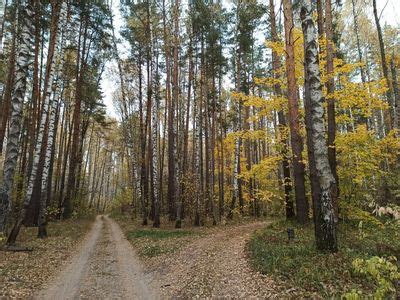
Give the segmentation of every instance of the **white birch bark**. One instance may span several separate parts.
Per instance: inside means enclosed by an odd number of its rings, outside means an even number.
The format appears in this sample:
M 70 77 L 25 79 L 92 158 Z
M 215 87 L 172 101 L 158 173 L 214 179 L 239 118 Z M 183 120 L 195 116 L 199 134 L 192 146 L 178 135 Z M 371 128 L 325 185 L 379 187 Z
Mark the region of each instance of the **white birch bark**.
M 159 124 L 158 115 L 158 101 L 157 97 L 153 97 L 151 105 L 152 126 L 151 135 L 151 141 L 152 163 L 152 174 L 151 178 L 152 182 L 151 187 L 152 185 L 152 196 L 154 200 L 155 217 L 153 227 L 159 227 L 160 223 L 159 216 L 160 211 L 159 210 L 159 191 L 158 193 L 159 185 L 158 179 L 159 174 L 158 169 L 159 162 L 158 161 L 158 122 Z
M 18 158 L 19 146 L 19 138 L 21 130 L 23 102 L 25 97 L 27 78 L 31 61 L 31 50 L 33 46 L 34 28 L 33 24 L 34 12 L 30 2 L 26 1 L 20 1 L 20 7 L 23 7 L 21 14 L 21 31 L 18 42 L 19 44 L 16 60 L 15 79 L 14 87 L 11 102 L 11 112 L 10 127 L 7 142 L 3 171 L 3 185 L 0 191 L 0 232 L 4 232 L 8 219 L 9 214 L 11 210 L 11 195 L 16 167 Z
M 54 68 L 52 70 L 51 79 L 49 78 L 48 90 L 46 93 L 46 99 L 51 102 L 49 116 L 48 135 L 48 139 L 45 151 L 44 163 L 41 181 L 41 192 L 38 221 L 39 231 L 39 235 L 41 234 L 47 235 L 41 231 L 45 225 L 46 218 L 47 188 L 51 157 L 51 153 L 53 148 L 54 138 L 54 132 L 57 109 L 58 109 L 58 100 L 60 96 L 60 75 L 64 62 L 63 39 L 63 33 L 65 32 L 67 23 L 67 3 L 63 2 L 61 7 L 59 21 L 57 29 L 57 38 L 54 58 L 52 63 Z M 53 91 L 53 99 L 50 101 L 51 91 Z M 39 155 L 40 157 L 40 150 Z
M 0 60 L 3 60 L 3 39 L 4 27 L 5 9 L 5 4 L 4 0 L 0 0 Z M 4 88 L 4 82 L 0 82 L 0 100 L 3 96 Z
M 5 10 L 5 4 L 4 0 L 0 0 L 0 58 L 2 57 L 3 53 L 3 33 L 4 27 L 3 29 L 4 24 Z
M 195 168 L 195 174 L 194 178 L 195 182 L 195 220 L 194 225 L 199 227 L 200 223 L 200 200 L 202 196 L 201 194 L 200 171 L 201 171 L 200 166 L 200 150 L 202 146 L 201 139 L 201 129 L 200 131 L 201 123 L 201 114 L 200 107 L 199 103 L 194 102 L 194 109 L 195 119 L 196 119 L 194 132 L 195 132 L 194 162 Z M 198 100 L 201 101 L 201 99 Z
M 311 112 L 312 128 L 312 141 L 318 179 L 321 193 L 316 207 L 315 226 L 317 247 L 322 250 L 337 251 L 337 242 L 335 220 L 333 204 L 336 194 L 336 182 L 329 164 L 328 155 L 328 151 L 324 121 L 324 114 L 323 99 L 321 80 L 318 56 L 317 35 L 312 15 L 313 11 L 311 0 L 302 0 L 301 16 L 305 47 L 305 60 L 306 76 L 308 77 Z

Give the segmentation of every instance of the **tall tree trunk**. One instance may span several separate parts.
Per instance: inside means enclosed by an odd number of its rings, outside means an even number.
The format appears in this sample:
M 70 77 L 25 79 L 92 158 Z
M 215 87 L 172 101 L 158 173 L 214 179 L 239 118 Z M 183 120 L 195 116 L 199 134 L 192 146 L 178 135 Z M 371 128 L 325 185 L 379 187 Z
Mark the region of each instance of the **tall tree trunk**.
M 300 122 L 297 83 L 295 72 L 294 42 L 293 33 L 294 24 L 293 23 L 293 18 L 292 5 L 290 0 L 283 0 L 284 10 L 285 44 L 286 42 L 286 67 L 288 91 L 288 100 L 289 122 L 291 140 L 291 144 L 293 156 L 293 167 L 295 191 L 297 219 L 300 223 L 305 223 L 308 219 L 308 202 L 305 191 L 305 168 L 302 155 L 303 147 L 303 143 L 300 131 Z
M 201 119 L 202 121 L 201 114 L 201 96 L 197 100 L 195 96 L 194 113 L 195 118 L 194 141 L 195 141 L 194 148 L 194 163 L 195 171 L 194 169 L 195 177 L 194 175 L 195 193 L 195 201 L 194 224 L 196 226 L 200 226 L 201 222 L 200 218 L 202 217 L 200 212 L 201 208 L 201 203 L 202 191 L 201 182 L 200 178 L 201 178 L 200 154 L 202 145 L 201 132 Z
M 175 220 L 175 195 L 176 191 L 175 180 L 175 159 L 174 150 L 175 144 L 174 137 L 175 139 L 174 126 L 174 112 L 175 104 L 178 100 L 177 98 L 172 100 L 170 92 L 170 47 L 166 24 L 165 15 L 166 14 L 165 7 L 165 1 L 163 1 L 164 37 L 165 49 L 166 73 L 166 95 L 168 111 L 168 190 L 167 194 L 168 200 L 168 211 L 170 220 Z M 174 44 L 174 72 L 173 79 L 174 83 L 173 94 L 174 99 L 177 95 L 175 92 L 177 89 L 175 79 L 177 79 L 178 74 L 174 74 L 179 70 L 175 68 L 179 68 L 178 67 L 175 62 L 175 48 L 177 52 L 177 46 Z
M 305 60 L 305 66 L 309 92 L 308 93 L 311 106 L 310 110 L 312 123 L 312 142 L 316 168 L 320 189 L 319 201 L 316 203 L 315 230 L 316 243 L 319 250 L 327 250 L 333 252 L 337 252 L 337 242 L 335 216 L 333 204 L 336 196 L 336 182 L 331 170 L 328 157 L 328 150 L 325 136 L 324 113 L 322 89 L 318 55 L 317 36 L 315 26 L 312 18 L 313 14 L 313 10 L 311 0 L 302 0 L 301 13 L 302 27 L 304 36 Z
M 55 59 L 55 49 L 60 28 L 58 23 L 59 15 L 59 5 L 53 2 L 52 5 L 52 14 L 51 29 L 48 53 L 43 98 L 43 105 L 40 120 L 39 130 L 38 132 L 33 159 L 32 170 L 28 181 L 26 193 L 22 208 L 15 224 L 7 240 L 7 245 L 10 246 L 15 244 L 16 240 L 23 222 L 26 216 L 27 210 L 31 201 L 34 185 L 39 175 L 40 176 L 41 172 L 37 173 L 42 150 L 42 148 L 46 146 L 47 139 L 46 132 L 46 127 L 50 116 L 49 107 L 52 106 L 51 99 L 52 83 L 53 83 L 56 64 Z M 64 16 L 66 14 L 65 10 Z
M 183 170 L 179 167 L 177 151 L 178 139 L 177 137 L 178 127 L 177 125 L 176 128 L 170 128 L 173 132 L 173 141 L 168 145 L 172 145 L 174 153 L 170 159 L 174 159 L 174 165 L 175 171 L 172 175 L 175 177 L 171 180 L 175 181 L 173 185 L 174 189 L 174 200 L 176 211 L 176 215 L 174 212 L 174 217 L 176 217 L 175 228 L 181 228 L 182 210 L 181 186 Z M 173 9 L 174 29 L 174 37 L 173 60 L 174 60 L 173 67 L 173 100 L 174 100 L 171 104 L 172 107 L 177 107 L 179 102 L 179 46 L 180 42 L 179 37 L 179 28 L 180 6 L 180 0 L 175 0 Z M 173 161 L 169 159 L 169 164 Z
M 6 1 L 2 0 L 0 0 L 0 61 L 3 61 L 4 48 L 3 47 L 3 40 L 5 20 L 7 18 L 5 18 L 7 7 L 7 0 Z M 0 81 L 0 100 L 2 100 L 4 89 L 4 82 L 2 81 Z
M 81 21 L 79 33 L 76 67 L 76 89 L 75 102 L 73 114 L 72 125 L 73 126 L 72 139 L 70 153 L 69 168 L 66 194 L 63 205 L 63 214 L 64 218 L 69 218 L 72 213 L 72 202 L 76 194 L 76 180 L 79 175 L 77 171 L 79 159 L 79 152 L 81 132 L 81 117 L 82 95 L 82 91 L 83 79 L 86 67 L 85 62 L 88 26 L 88 15 L 81 13 Z M 83 36 L 83 42 L 81 46 L 81 39 Z M 81 29 L 84 25 L 83 33 Z
M 31 50 L 33 47 L 33 41 L 32 39 L 34 30 L 32 21 L 34 16 L 31 1 L 21 1 L 20 6 L 22 9 L 20 16 L 21 26 L 21 31 L 19 39 L 19 47 L 16 59 L 15 78 L 15 82 L 11 102 L 12 107 L 9 133 L 7 141 L 7 146 L 4 160 L 3 175 L 3 185 L 0 191 L 0 232 L 4 233 L 8 222 L 8 218 L 11 211 L 11 194 L 13 186 L 15 171 L 18 159 L 19 145 L 18 145 L 21 128 L 23 103 L 26 90 L 27 79 L 29 71 L 29 67 L 31 62 Z
M 40 95 L 39 66 L 39 54 L 41 47 L 41 31 L 40 16 L 41 12 L 39 0 L 34 0 L 35 18 L 35 38 L 34 63 L 33 78 L 32 97 L 30 117 L 29 124 L 28 132 L 29 144 L 29 157 L 27 174 L 29 175 L 32 169 L 33 159 L 34 154 L 36 137 L 38 120 L 39 117 L 38 112 L 38 103 L 40 99 Z
M 139 128 L 140 132 L 140 145 L 141 161 L 140 180 L 141 186 L 140 188 L 142 208 L 142 225 L 147 225 L 148 223 L 147 219 L 148 217 L 147 207 L 146 203 L 148 195 L 148 186 L 146 164 L 146 128 L 144 122 L 143 102 L 142 89 L 142 64 L 141 57 L 139 57 L 138 67 L 139 69 L 138 80 L 139 78 L 139 106 L 140 124 Z
M 16 20 L 12 26 L 12 40 L 11 49 L 9 55 L 9 60 L 7 68 L 7 76 L 5 88 L 3 95 L 0 94 L 1 99 L 0 122 L 0 154 L 4 153 L 3 152 L 3 148 L 4 140 L 8 122 L 10 115 L 10 110 L 14 84 L 15 80 L 15 75 L 16 63 L 15 65 L 17 47 L 16 47 L 18 31 L 18 9 L 15 9 L 12 17 Z
M 326 85 L 327 91 L 327 115 L 328 125 L 327 123 L 328 131 L 328 153 L 330 166 L 334 177 L 336 181 L 335 187 L 338 188 L 338 184 L 339 180 L 337 172 L 337 168 L 336 147 L 335 143 L 336 135 L 335 103 L 333 96 L 335 90 L 334 73 L 334 66 L 333 62 L 334 58 L 333 39 L 333 24 L 332 17 L 331 0 L 326 1 L 325 11 L 326 37 L 327 41 L 326 70 L 328 78 Z M 337 200 L 339 198 L 335 197 L 332 199 L 334 200 L 333 205 L 335 213 L 335 222 L 339 221 L 338 220 L 338 212 L 339 210 Z M 336 193 L 338 196 L 339 190 Z
M 362 56 L 362 52 L 360 43 L 359 30 L 357 15 L 355 5 L 355 0 L 350 0 L 352 1 L 352 5 L 353 21 L 354 29 L 356 37 L 357 50 L 358 54 L 358 60 L 361 64 L 363 60 Z M 366 82 L 366 78 L 364 68 L 360 66 L 360 69 L 361 79 L 364 84 Z
M 241 164 L 240 159 L 241 137 L 235 137 L 234 154 L 233 179 L 233 186 L 232 199 L 229 211 L 227 215 L 229 219 L 233 219 L 233 213 L 237 200 L 239 203 L 240 212 L 242 212 L 242 205 L 243 201 L 242 196 L 242 191 L 241 180 L 237 177 L 241 174 L 240 170 Z M 242 60 L 241 57 L 242 51 L 240 43 L 238 36 L 239 32 L 239 20 L 236 26 L 235 39 L 237 43 L 237 47 L 235 55 L 235 63 L 236 67 L 235 74 L 235 89 L 237 92 L 241 92 L 241 80 L 242 82 L 241 73 L 242 72 L 241 65 Z M 241 131 L 241 104 L 238 100 L 235 104 L 235 110 L 237 115 L 237 119 L 235 125 L 235 132 Z M 239 14 L 241 9 L 240 3 L 238 3 L 236 10 L 236 17 L 239 18 Z
M 395 112 L 395 105 L 390 84 L 388 71 L 388 67 L 386 61 L 385 47 L 383 37 L 382 31 L 378 14 L 376 0 L 373 0 L 373 9 L 374 17 L 377 29 L 379 44 L 381 60 L 381 64 L 383 75 L 386 81 L 388 88 L 386 92 L 387 101 L 390 107 L 390 120 L 389 129 L 393 128 L 398 129 L 399 127 L 397 114 Z
M 4 31 L 5 17 L 7 6 L 7 0 L 6 1 L 2 0 L 0 0 L 0 59 L 2 58 L 3 54 L 3 37 Z M 0 92 L 0 96 L 1 96 L 3 91 L 1 88 Z
M 47 144 L 44 152 L 44 162 L 41 181 L 41 193 L 39 210 L 38 221 L 38 235 L 41 239 L 47 236 L 46 223 L 46 212 L 48 198 L 47 187 L 49 181 L 49 175 L 54 139 L 55 141 L 54 131 L 56 124 L 56 117 L 60 93 L 60 74 L 64 63 L 63 40 L 63 31 L 65 32 L 67 17 L 67 3 L 63 2 L 61 5 L 59 20 L 56 37 L 59 41 L 54 42 L 57 44 L 56 52 L 52 61 L 53 65 L 53 70 L 49 70 L 55 74 L 49 76 L 49 87 L 45 97 L 51 97 L 51 90 L 53 93 L 53 100 L 51 101 L 49 115 Z
M 288 142 L 286 136 L 285 129 L 287 125 L 283 109 L 278 112 L 279 129 L 281 137 L 280 141 L 282 145 L 281 155 L 282 155 L 283 184 L 284 188 L 285 200 L 286 218 L 291 219 L 295 217 L 293 200 L 291 198 L 291 179 L 289 162 L 288 149 Z M 275 9 L 274 0 L 270 0 L 270 15 L 271 37 L 273 42 L 277 42 L 279 41 L 276 24 Z M 273 75 L 276 80 L 280 79 L 281 75 L 279 71 L 281 68 L 281 63 L 278 55 L 275 50 L 272 53 L 272 59 Z M 282 97 L 282 92 L 281 87 L 279 83 L 274 84 L 274 92 L 277 97 Z
M 398 80 L 397 75 L 397 71 L 394 57 L 394 53 L 393 52 L 391 58 L 390 62 L 392 79 L 392 83 L 394 96 L 394 112 L 396 115 L 398 120 L 400 117 L 400 97 Z

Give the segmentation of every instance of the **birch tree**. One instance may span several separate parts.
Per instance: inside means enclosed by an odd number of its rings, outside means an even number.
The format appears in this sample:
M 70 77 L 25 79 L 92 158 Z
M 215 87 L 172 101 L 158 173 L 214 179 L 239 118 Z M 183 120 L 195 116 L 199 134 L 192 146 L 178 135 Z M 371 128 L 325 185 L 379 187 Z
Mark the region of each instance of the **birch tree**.
M 3 185 L 0 192 L 0 232 L 5 232 L 9 219 L 9 215 L 11 211 L 11 195 L 13 187 L 15 172 L 18 158 L 19 146 L 19 139 L 21 131 L 23 105 L 27 84 L 27 78 L 31 61 L 31 50 L 33 47 L 33 41 L 34 31 L 33 20 L 34 14 L 31 0 L 27 0 L 20 3 L 21 9 L 19 17 L 21 25 L 21 30 L 19 38 L 19 48 L 16 57 L 15 76 L 14 87 L 11 100 L 11 116 L 6 151 L 4 159 L 3 176 Z
M 307 88 L 309 89 L 309 95 L 311 110 L 310 109 L 312 124 L 312 143 L 316 168 L 320 189 L 319 201 L 315 205 L 315 233 L 317 248 L 320 250 L 327 250 L 332 252 L 336 252 L 338 248 L 337 243 L 335 216 L 333 204 L 336 196 L 336 182 L 332 172 L 328 157 L 328 151 L 324 119 L 324 111 L 321 78 L 319 64 L 316 27 L 312 18 L 313 14 L 313 8 L 311 0 L 302 0 L 301 7 L 301 14 L 302 26 L 304 37 L 305 61 L 305 75 L 308 82 Z
M 59 5 L 53 2 L 52 5 L 52 22 L 51 35 L 49 43 L 49 48 L 47 60 L 46 78 L 44 86 L 43 99 L 43 103 L 36 143 L 31 173 L 28 180 L 26 194 L 23 203 L 23 207 L 20 212 L 19 216 L 7 240 L 7 245 L 10 246 L 14 245 L 19 232 L 26 215 L 27 209 L 31 200 L 33 190 L 37 175 L 43 142 L 47 143 L 46 130 L 46 125 L 51 114 L 49 110 L 52 100 L 51 94 L 52 90 L 52 86 L 55 76 L 56 61 L 55 58 L 57 40 L 60 33 L 61 27 L 59 23 L 59 17 L 60 9 Z M 63 7 L 64 11 L 62 13 L 64 17 L 66 14 L 66 8 L 64 4 Z
M 55 138 L 54 133 L 54 129 L 56 125 L 56 115 L 59 103 L 59 99 L 61 95 L 61 88 L 60 84 L 61 78 L 61 71 L 64 64 L 63 38 L 67 27 L 67 3 L 63 2 L 61 5 L 59 20 L 59 24 L 57 30 L 57 36 L 58 40 L 55 54 L 53 61 L 55 65 L 53 72 L 54 74 L 51 79 L 51 87 L 53 95 L 50 106 L 48 126 L 47 135 L 48 133 L 46 148 L 45 147 L 44 163 L 41 181 L 41 193 L 38 220 L 38 236 L 42 238 L 47 236 L 46 225 L 46 218 L 47 192 L 47 188 L 49 181 L 49 175 L 52 151 Z M 49 98 L 51 93 L 47 92 Z

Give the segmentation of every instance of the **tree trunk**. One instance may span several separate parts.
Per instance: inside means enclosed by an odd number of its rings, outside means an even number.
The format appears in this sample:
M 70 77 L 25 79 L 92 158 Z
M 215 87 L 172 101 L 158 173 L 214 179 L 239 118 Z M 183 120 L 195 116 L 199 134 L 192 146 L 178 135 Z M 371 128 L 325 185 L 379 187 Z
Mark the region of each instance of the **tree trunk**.
M 333 24 L 332 17 L 331 0 L 327 0 L 325 8 L 326 17 L 325 15 L 327 45 L 326 68 L 327 76 L 329 76 L 326 84 L 327 92 L 327 113 L 328 125 L 327 123 L 328 131 L 328 151 L 329 161 L 333 176 L 334 176 L 336 183 L 335 187 L 338 188 L 338 184 L 339 180 L 337 172 L 337 168 L 336 147 L 335 143 L 336 133 L 335 105 L 335 101 L 332 97 L 335 90 L 334 75 L 334 67 L 333 62 L 334 58 L 333 39 Z M 336 196 L 334 199 L 333 205 L 335 213 L 335 222 L 338 222 L 338 212 L 339 210 L 337 201 L 338 199 Z M 337 196 L 339 194 L 339 190 L 336 193 Z
M 5 18 L 7 7 L 7 0 L 5 3 L 4 0 L 0 0 L 0 61 L 4 60 L 3 59 L 3 54 L 4 50 L 3 45 L 3 38 L 4 32 Z M 0 81 L 0 100 L 2 99 L 4 90 L 4 82 Z
M 305 67 L 306 71 L 305 75 L 307 78 L 309 92 L 308 92 L 311 109 L 310 109 L 312 125 L 312 141 L 316 168 L 320 189 L 319 201 L 316 203 L 315 230 L 316 243 L 319 250 L 326 250 L 332 252 L 337 252 L 337 242 L 335 216 L 333 204 L 336 196 L 336 183 L 330 167 L 328 156 L 328 150 L 325 136 L 324 113 L 322 89 L 318 55 L 317 36 L 315 26 L 312 18 L 313 14 L 313 10 L 311 0 L 302 0 L 301 13 L 302 27 L 304 36 L 305 60 Z
M 391 59 L 390 63 L 391 67 L 392 83 L 394 96 L 394 112 L 398 120 L 400 117 L 400 96 L 398 83 L 396 66 L 394 58 L 394 54 L 392 53 Z
M 168 193 L 167 191 L 169 220 L 175 220 L 175 195 L 176 191 L 175 180 L 175 163 L 174 146 L 175 142 L 174 140 L 175 136 L 174 129 L 174 103 L 179 99 L 175 99 L 172 101 L 170 89 L 170 55 L 169 42 L 166 24 L 165 15 L 166 14 L 165 7 L 165 1 L 163 1 L 164 35 L 165 50 L 166 72 L 166 96 L 168 111 Z M 174 93 L 173 97 L 176 97 L 175 91 L 177 91 L 177 87 L 175 87 L 176 82 L 177 74 L 175 74 L 175 66 L 178 67 L 175 62 L 175 48 L 177 52 L 177 46 L 174 45 L 174 74 L 173 78 L 174 82 Z
M 83 78 L 85 71 L 85 59 L 88 25 L 89 27 L 87 17 L 82 13 L 78 43 L 78 47 L 76 65 L 76 88 L 75 103 L 72 122 L 73 129 L 72 136 L 72 140 L 70 152 L 69 168 L 67 186 L 66 194 L 63 205 L 63 214 L 64 218 L 69 218 L 72 214 L 72 202 L 76 194 L 76 178 L 81 174 L 77 174 L 77 170 L 79 159 L 79 151 L 81 132 L 81 116 L 82 94 L 82 88 Z M 83 36 L 83 42 L 81 46 L 81 39 Z M 81 29 L 83 25 L 84 27 L 83 33 Z
M 394 100 L 392 96 L 392 92 L 389 79 L 388 68 L 386 61 L 385 46 L 384 44 L 382 31 L 378 15 L 377 9 L 376 0 L 373 0 L 373 9 L 374 17 L 377 29 L 379 44 L 381 60 L 381 64 L 383 75 L 386 81 L 388 88 L 386 92 L 387 101 L 390 107 L 390 124 L 389 129 L 393 128 L 398 129 L 399 127 L 397 115 L 395 112 L 395 105 Z
M 169 125 L 169 129 L 171 129 L 173 134 L 172 136 L 173 140 L 168 145 L 173 147 L 173 155 L 169 157 L 169 161 L 168 165 L 173 162 L 174 172 L 168 175 L 174 176 L 171 181 L 169 178 L 169 183 L 173 181 L 173 186 L 170 188 L 172 193 L 172 187 L 174 188 L 173 195 L 174 202 L 176 210 L 174 213 L 173 217 L 176 217 L 175 228 L 181 228 L 182 210 L 181 187 L 182 178 L 183 170 L 179 167 L 177 151 L 178 141 L 177 137 L 178 127 L 174 128 Z M 174 27 L 174 31 L 173 38 L 174 36 L 173 59 L 173 100 L 170 104 L 172 108 L 171 112 L 173 118 L 174 114 L 173 109 L 178 106 L 179 100 L 179 46 L 180 42 L 179 37 L 179 28 L 180 6 L 180 0 L 175 0 L 173 10 Z M 169 134 L 168 139 L 169 141 L 170 136 Z M 170 219 L 172 216 L 170 214 Z
M 45 149 L 44 160 L 41 182 L 41 193 L 39 210 L 38 221 L 38 237 L 43 238 L 47 236 L 46 223 L 47 194 L 47 185 L 49 182 L 49 175 L 53 144 L 55 139 L 54 132 L 57 111 L 60 93 L 60 74 L 64 63 L 63 42 L 63 31 L 65 31 L 67 19 L 67 3 L 63 2 L 61 5 L 59 20 L 56 37 L 59 41 L 55 42 L 57 45 L 56 52 L 52 61 L 53 65 L 53 70 L 49 70 L 55 74 L 49 76 L 49 87 L 46 95 L 44 96 L 50 98 L 51 90 L 53 93 L 53 99 L 51 102 L 49 114 L 47 144 Z
M 281 137 L 280 142 L 282 145 L 281 156 L 282 154 L 283 185 L 284 187 L 285 201 L 286 216 L 289 220 L 295 217 L 293 200 L 291 198 L 291 179 L 289 162 L 288 151 L 288 142 L 285 136 L 286 120 L 284 113 L 281 109 L 278 113 L 279 129 Z M 279 40 L 276 26 L 276 22 L 274 1 L 270 0 L 270 15 L 271 37 L 273 42 L 278 42 Z M 281 68 L 281 63 L 276 51 L 272 51 L 272 59 L 273 75 L 276 80 L 280 80 L 281 74 L 278 72 Z M 274 84 L 274 92 L 277 97 L 281 97 L 282 93 L 280 84 Z
M 0 122 L 0 154 L 4 153 L 3 152 L 3 147 L 5 135 L 7 127 L 7 123 L 9 119 L 10 115 L 10 110 L 14 84 L 15 80 L 15 72 L 16 66 L 15 62 L 16 58 L 16 47 L 18 31 L 17 28 L 19 27 L 16 20 L 12 26 L 12 40 L 11 49 L 9 55 L 9 60 L 7 68 L 7 78 L 4 93 L 0 95 L 1 99 Z M 15 9 L 12 17 L 18 21 L 18 9 Z
M 20 5 L 22 9 L 20 17 L 22 27 L 19 40 L 19 47 L 16 59 L 15 78 L 15 82 L 11 102 L 12 107 L 9 132 L 6 151 L 4 159 L 3 176 L 3 185 L 0 192 L 0 232 L 4 233 L 9 220 L 8 219 L 11 209 L 11 194 L 13 186 L 15 171 L 18 159 L 19 145 L 18 145 L 21 128 L 22 116 L 22 111 L 28 76 L 31 57 L 31 50 L 33 47 L 33 42 L 32 38 L 34 29 L 32 21 L 34 16 L 31 1 L 21 1 Z
M 26 193 L 23 206 L 21 210 L 18 218 L 7 240 L 7 246 L 14 245 L 22 224 L 26 216 L 27 210 L 32 198 L 32 194 L 35 182 L 40 178 L 41 172 L 37 173 L 42 151 L 42 148 L 46 146 L 47 139 L 46 134 L 46 127 L 50 116 L 49 107 L 52 106 L 51 99 L 52 84 L 55 77 L 54 75 L 56 66 L 55 58 L 55 49 L 57 42 L 58 35 L 60 34 L 59 29 L 58 18 L 59 6 L 52 2 L 52 16 L 51 29 L 47 62 L 46 73 L 43 97 L 43 104 L 40 121 L 39 129 L 36 142 L 31 173 L 28 181 Z M 64 16 L 66 13 L 66 7 L 65 9 Z
M 303 143 L 300 131 L 300 122 L 297 83 L 295 72 L 294 41 L 292 31 L 294 27 L 293 20 L 292 4 L 290 0 L 283 0 L 284 10 L 284 22 L 285 32 L 286 52 L 287 56 L 286 61 L 286 67 L 288 91 L 288 100 L 289 122 L 291 140 L 291 144 L 293 156 L 293 167 L 295 191 L 297 219 L 300 223 L 304 223 L 308 221 L 308 202 L 305 191 L 305 169 L 302 155 L 303 147 Z

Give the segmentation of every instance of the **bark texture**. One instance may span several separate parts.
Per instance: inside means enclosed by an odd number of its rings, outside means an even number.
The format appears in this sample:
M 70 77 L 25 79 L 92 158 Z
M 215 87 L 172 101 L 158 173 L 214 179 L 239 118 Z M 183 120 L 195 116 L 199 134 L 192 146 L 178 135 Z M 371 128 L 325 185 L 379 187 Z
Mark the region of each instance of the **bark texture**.
M 7 245 L 9 246 L 14 244 L 18 235 L 24 219 L 32 197 L 33 188 L 37 178 L 38 172 L 39 163 L 43 142 L 45 145 L 47 141 L 46 132 L 46 125 L 50 116 L 49 108 L 51 105 L 51 100 L 52 84 L 55 79 L 55 71 L 56 65 L 54 57 L 55 57 L 55 49 L 59 33 L 60 24 L 58 24 L 59 5 L 53 3 L 53 11 L 51 35 L 49 43 L 49 48 L 47 60 L 46 77 L 44 87 L 42 112 L 36 142 L 31 173 L 28 182 L 27 189 L 23 203 L 23 206 L 16 222 L 7 240 Z M 66 13 L 64 10 L 64 17 Z
M 283 0 L 284 12 L 284 17 L 285 37 L 287 58 L 286 59 L 286 68 L 288 91 L 287 89 L 289 122 L 291 142 L 293 157 L 293 166 L 296 206 L 297 220 L 301 223 L 307 222 L 308 218 L 308 212 L 309 208 L 305 190 L 305 168 L 302 155 L 303 147 L 303 141 L 300 132 L 300 125 L 299 104 L 297 86 L 297 82 L 295 74 L 294 40 L 292 31 L 294 27 L 292 5 L 290 0 Z
M 301 16 L 305 47 L 305 61 L 306 75 L 308 82 L 312 128 L 312 140 L 316 170 L 320 189 L 319 201 L 315 205 L 316 212 L 315 219 L 315 231 L 317 248 L 320 250 L 325 250 L 333 252 L 337 252 L 337 242 L 335 216 L 333 204 L 336 196 L 336 182 L 331 170 L 328 157 L 328 149 L 325 136 L 324 112 L 321 79 L 319 65 L 316 29 L 312 18 L 313 10 L 311 0 L 303 0 L 301 8 Z
M 33 47 L 34 28 L 33 23 L 34 13 L 31 1 L 21 1 L 20 5 L 22 9 L 20 14 L 21 30 L 18 43 L 19 47 L 16 59 L 14 88 L 11 101 L 11 114 L 10 125 L 4 162 L 3 175 L 3 185 L 0 191 L 0 232 L 5 232 L 6 226 L 11 209 L 11 196 L 18 156 L 19 148 L 19 138 L 21 130 L 23 102 L 25 96 L 29 67 L 31 63 L 31 50 Z
M 54 131 L 56 124 L 56 116 L 58 108 L 60 93 L 61 92 L 60 79 L 61 71 L 64 64 L 63 34 L 65 32 L 67 24 L 67 3 L 63 2 L 61 6 L 59 24 L 57 30 L 57 36 L 59 40 L 57 43 L 55 55 L 53 62 L 55 66 L 53 71 L 54 73 L 53 79 L 51 83 L 51 87 L 53 94 L 50 106 L 47 143 L 45 148 L 44 163 L 41 181 L 41 193 L 39 210 L 38 221 L 38 236 L 42 238 L 47 236 L 46 227 L 46 222 L 47 194 L 48 196 L 47 189 L 49 181 L 49 176 L 52 152 L 55 138 Z
M 285 199 L 286 217 L 290 219 L 295 217 L 294 204 L 290 194 L 292 189 L 291 184 L 291 180 L 289 160 L 288 153 L 288 142 L 285 135 L 286 122 L 286 118 L 283 110 L 279 110 L 278 114 L 279 130 L 281 135 L 281 139 L 282 147 L 281 154 L 283 158 L 282 163 L 283 180 Z M 277 42 L 279 41 L 276 23 L 275 9 L 274 0 L 269 0 L 270 15 L 271 37 L 273 42 Z M 273 73 L 274 79 L 279 80 L 281 76 L 279 71 L 281 68 L 281 63 L 278 54 L 273 49 L 272 54 L 272 61 Z M 274 86 L 274 90 L 276 97 L 282 97 L 282 90 L 280 84 L 276 83 Z

